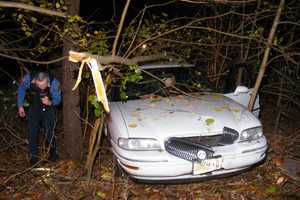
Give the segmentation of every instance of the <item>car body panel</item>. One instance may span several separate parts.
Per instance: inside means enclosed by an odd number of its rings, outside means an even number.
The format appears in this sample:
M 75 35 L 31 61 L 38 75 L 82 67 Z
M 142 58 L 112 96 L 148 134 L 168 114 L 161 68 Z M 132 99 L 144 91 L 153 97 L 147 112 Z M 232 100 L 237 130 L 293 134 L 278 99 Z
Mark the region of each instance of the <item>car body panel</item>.
M 222 169 L 208 174 L 192 175 L 193 167 L 193 163 L 169 154 L 165 151 L 149 151 L 131 152 L 120 148 L 112 141 L 114 155 L 116 155 L 120 164 L 126 172 L 135 178 L 145 180 L 164 180 L 168 179 L 170 180 L 192 178 L 198 178 L 206 176 L 229 173 L 247 168 L 256 163 L 264 159 L 267 146 L 265 136 L 259 140 L 250 143 L 238 144 L 217 149 L 216 150 L 215 154 L 223 156 L 223 165 Z M 127 168 L 126 166 L 136 166 L 138 169 Z
M 255 106 L 257 108 L 255 113 L 248 112 L 246 107 L 250 97 L 251 90 L 237 94 L 235 93 L 226 94 L 208 93 L 197 95 L 181 95 L 170 97 L 161 97 L 157 96 L 147 99 L 129 100 L 126 102 L 110 102 L 110 116 L 107 122 L 113 152 L 116 157 L 119 164 L 131 177 L 141 180 L 176 180 L 191 179 L 226 174 L 246 169 L 266 158 L 267 142 L 264 136 L 255 141 L 238 143 L 236 142 L 230 145 L 213 147 L 214 155 L 223 158 L 222 168 L 205 174 L 193 175 L 193 162 L 178 157 L 169 153 L 165 149 L 165 143 L 170 137 L 210 136 L 222 134 L 224 126 L 236 130 L 239 134 L 245 129 L 262 126 L 256 114 L 259 112 L 259 103 L 257 98 Z M 123 149 L 118 146 L 118 138 L 153 138 L 159 141 L 161 148 L 160 150 L 144 151 L 136 151 Z
M 235 92 L 224 94 L 226 96 L 238 103 L 244 106 L 245 107 L 247 107 L 252 94 L 253 89 L 249 89 L 244 86 L 237 86 L 239 87 L 243 87 L 247 89 L 243 92 L 237 93 Z M 257 95 L 253 108 L 252 112 L 258 119 L 260 112 L 260 106 L 259 95 Z
M 115 123 L 109 127 L 119 126 L 124 124 L 127 128 L 119 129 L 122 132 L 120 136 L 126 136 L 126 134 L 131 138 L 155 138 L 159 140 L 162 146 L 166 138 L 173 136 L 181 137 L 182 136 L 201 136 L 214 135 L 222 133 L 224 126 L 231 128 L 239 132 L 245 129 L 261 125 L 258 119 L 257 119 L 241 105 L 229 98 L 220 94 L 207 94 L 195 97 L 183 96 L 179 96 L 167 98 L 160 97 L 156 99 L 130 100 L 125 103 L 121 102 L 112 102 L 110 105 L 112 111 L 111 114 L 111 118 L 115 120 Z M 214 121 L 211 124 L 207 125 L 207 119 L 211 119 Z M 129 126 L 134 123 L 134 127 Z M 116 143 L 116 138 L 113 139 Z

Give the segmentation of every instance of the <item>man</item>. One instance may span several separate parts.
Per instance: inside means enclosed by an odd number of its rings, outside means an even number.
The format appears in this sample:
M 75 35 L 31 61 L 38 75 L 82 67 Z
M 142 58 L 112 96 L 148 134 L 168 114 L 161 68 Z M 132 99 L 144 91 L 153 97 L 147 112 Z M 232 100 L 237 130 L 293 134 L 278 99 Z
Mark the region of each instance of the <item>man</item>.
M 48 146 L 47 150 L 49 150 L 50 154 L 49 160 L 53 161 L 57 161 L 59 157 L 57 150 L 57 146 L 55 138 L 56 112 L 56 106 L 60 104 L 61 100 L 61 93 L 59 81 L 51 76 L 48 71 L 40 71 L 34 74 L 27 74 L 23 79 L 18 89 L 17 103 L 18 107 L 18 113 L 20 117 L 25 117 L 26 115 L 23 107 L 25 95 L 27 89 L 29 92 L 29 104 L 30 102 L 28 113 L 28 132 L 29 154 L 30 163 L 35 164 L 38 160 L 38 152 L 37 148 L 39 128 L 41 124 L 45 135 Z

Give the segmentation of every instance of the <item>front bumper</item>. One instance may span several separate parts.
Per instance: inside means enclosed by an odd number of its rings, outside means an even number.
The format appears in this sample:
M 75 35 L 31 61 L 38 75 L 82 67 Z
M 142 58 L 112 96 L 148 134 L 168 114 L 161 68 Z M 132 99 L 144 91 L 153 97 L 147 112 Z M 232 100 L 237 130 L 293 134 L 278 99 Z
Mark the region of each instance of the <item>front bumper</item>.
M 196 179 L 233 173 L 248 168 L 264 159 L 266 155 L 267 145 L 266 138 L 263 137 L 258 140 L 250 142 L 241 143 L 237 143 L 230 145 L 218 147 L 214 147 L 214 155 L 222 156 L 223 160 L 223 164 L 221 169 L 207 173 L 198 175 L 193 175 L 193 162 L 179 158 L 170 154 L 164 150 L 158 151 L 130 151 L 119 148 L 118 145 L 111 141 L 112 145 L 112 150 L 122 168 L 132 177 L 139 180 L 159 181 L 160 180 L 175 180 Z

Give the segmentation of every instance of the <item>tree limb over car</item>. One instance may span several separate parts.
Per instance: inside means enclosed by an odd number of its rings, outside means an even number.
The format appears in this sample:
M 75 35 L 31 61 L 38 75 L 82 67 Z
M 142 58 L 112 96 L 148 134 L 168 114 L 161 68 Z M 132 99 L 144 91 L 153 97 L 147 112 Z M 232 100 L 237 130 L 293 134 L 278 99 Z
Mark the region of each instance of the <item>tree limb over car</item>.
M 72 60 L 81 61 L 89 57 L 94 58 L 96 59 L 98 63 L 105 65 L 114 63 L 128 65 L 137 65 L 138 63 L 145 62 L 160 60 L 165 60 L 170 58 L 165 55 L 166 54 L 157 54 L 145 56 L 139 56 L 131 58 L 126 58 L 119 56 L 115 56 L 111 55 L 105 56 L 94 55 L 87 52 L 78 52 L 70 51 L 69 54 L 70 59 Z

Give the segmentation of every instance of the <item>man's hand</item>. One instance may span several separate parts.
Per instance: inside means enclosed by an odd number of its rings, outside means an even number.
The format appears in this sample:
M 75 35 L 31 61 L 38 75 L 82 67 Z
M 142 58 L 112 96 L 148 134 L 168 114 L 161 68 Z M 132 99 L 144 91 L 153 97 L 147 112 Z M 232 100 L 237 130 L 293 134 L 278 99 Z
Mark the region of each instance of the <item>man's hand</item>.
M 52 105 L 52 103 L 46 95 L 45 97 L 41 98 L 43 104 L 48 106 Z
M 26 114 L 23 107 L 19 107 L 18 109 L 18 113 L 21 118 L 22 116 L 22 118 L 26 116 Z

